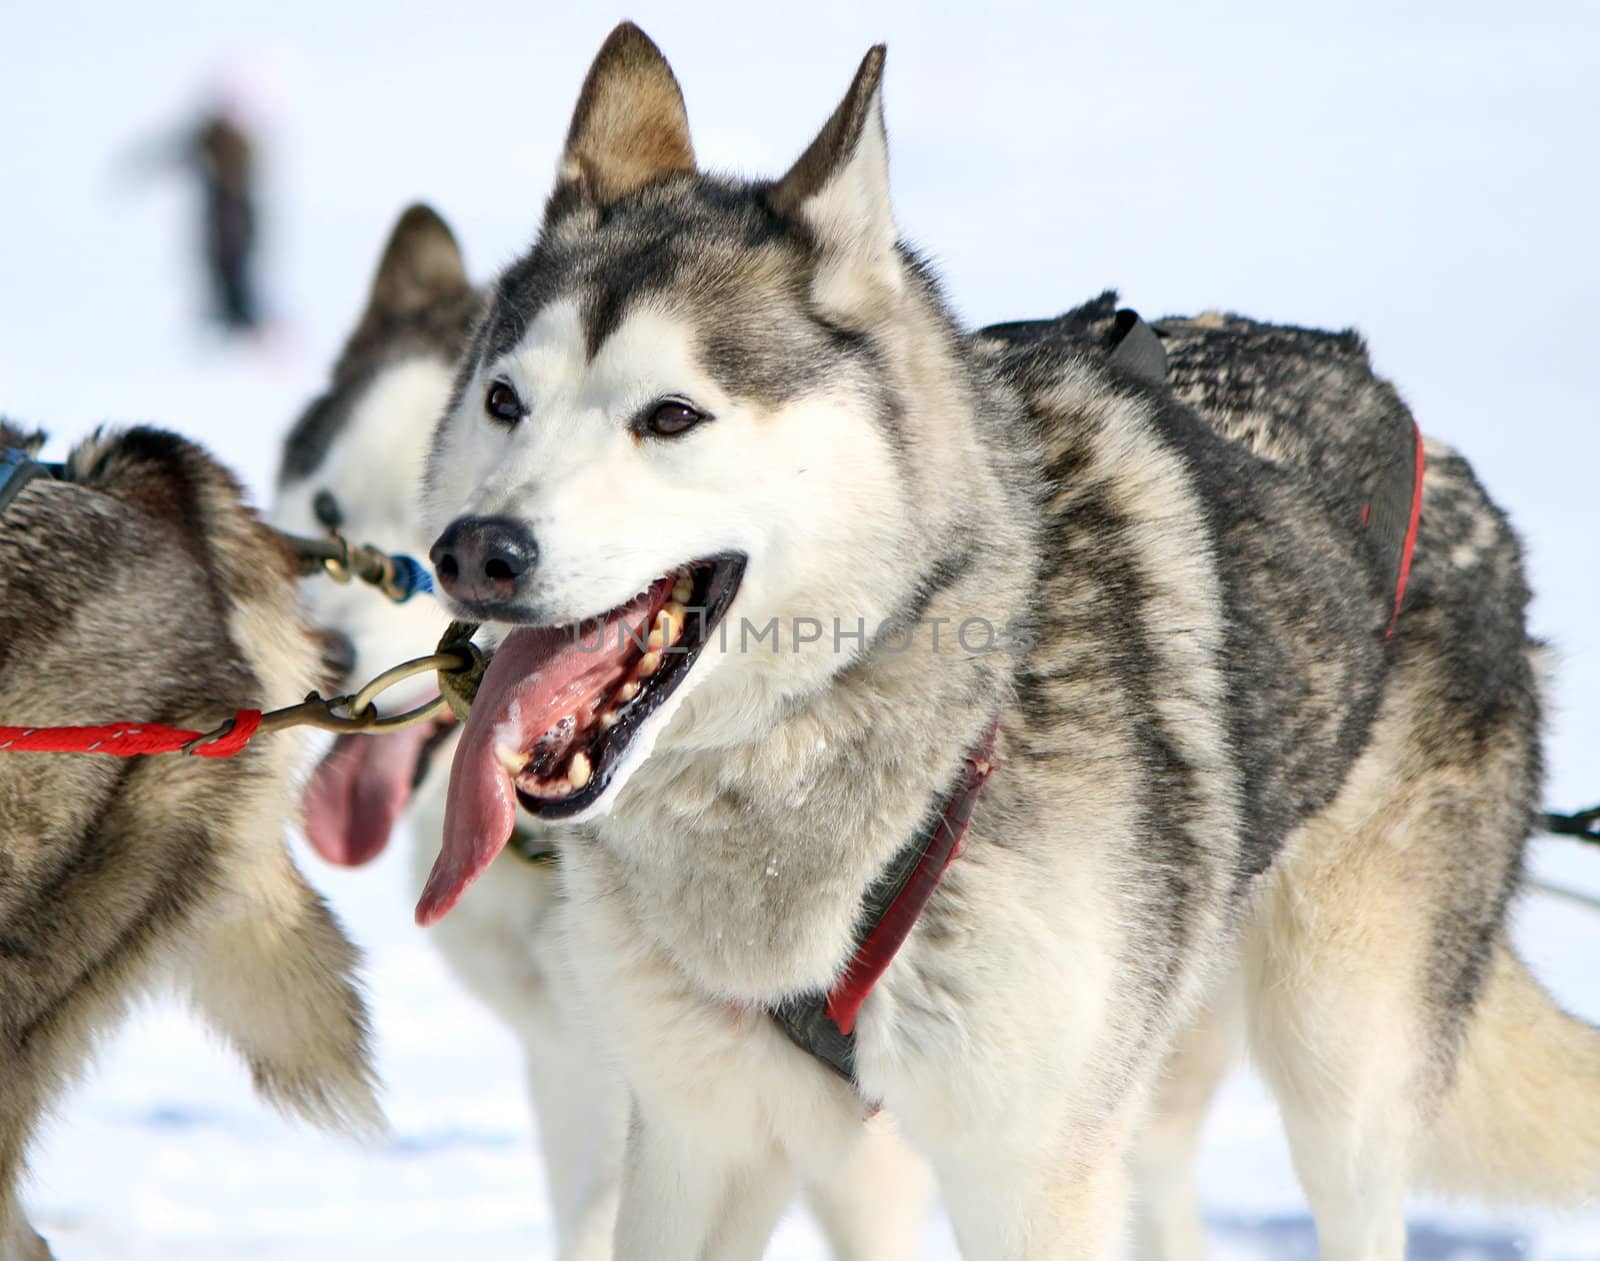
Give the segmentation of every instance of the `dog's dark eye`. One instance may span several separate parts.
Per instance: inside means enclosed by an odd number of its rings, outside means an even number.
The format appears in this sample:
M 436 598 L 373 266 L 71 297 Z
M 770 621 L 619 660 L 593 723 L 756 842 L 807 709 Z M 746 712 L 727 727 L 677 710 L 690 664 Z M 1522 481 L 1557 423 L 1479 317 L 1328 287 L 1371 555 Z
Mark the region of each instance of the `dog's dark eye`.
M 683 433 L 704 419 L 705 415 L 686 402 L 679 400 L 667 400 L 658 404 L 648 418 L 647 427 L 650 432 L 662 436 L 673 436 Z
M 485 398 L 485 411 L 492 418 L 508 424 L 516 424 L 524 414 L 522 403 L 515 389 L 505 381 L 495 381 L 490 385 Z

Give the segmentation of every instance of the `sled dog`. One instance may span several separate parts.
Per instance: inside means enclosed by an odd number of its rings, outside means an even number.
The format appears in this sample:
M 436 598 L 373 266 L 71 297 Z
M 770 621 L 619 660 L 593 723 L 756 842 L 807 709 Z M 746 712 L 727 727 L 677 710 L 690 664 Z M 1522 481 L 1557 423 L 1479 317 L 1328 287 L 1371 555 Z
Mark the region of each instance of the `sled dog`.
M 0 1190 L 0 1257 L 36 1261 L 50 1253 L 25 1220 L 17 1196 L 27 1148 L 37 1126 L 135 1000 L 173 983 L 207 1024 L 248 1063 L 258 1093 L 282 1109 L 336 1130 L 371 1131 L 382 1127 L 370 1059 L 367 1014 L 354 979 L 358 954 L 327 907 L 293 867 L 285 842 L 300 742 L 278 733 L 225 760 L 173 755 L 138 758 L 0 750 Z M 198 447 L 165 431 L 103 431 L 75 448 L 57 477 L 29 464 L 0 511 L 0 724 L 68 727 L 140 719 L 206 732 L 242 708 L 271 708 L 321 685 L 323 644 L 298 610 L 296 559 L 243 503 L 238 483 Z M 44 439 L 0 422 L 0 448 L 33 455 Z
M 796 1178 L 838 1166 L 879 1104 L 930 1159 L 967 1257 L 1111 1257 L 1125 1225 L 1127 1164 L 1174 1044 L 1238 978 L 1251 1046 L 1277 1096 L 1327 1258 L 1400 1258 L 1409 1186 L 1580 1200 L 1600 1188 L 1600 1034 L 1561 1013 L 1510 952 L 1504 926 L 1539 785 L 1539 704 L 1518 545 L 1464 464 L 1444 449 L 1399 454 L 1413 493 L 1374 492 L 1368 469 L 1293 462 L 1219 432 L 1146 376 L 1048 338 L 987 350 L 961 335 L 926 264 L 899 240 L 890 206 L 880 47 L 869 52 L 842 102 L 794 167 L 774 181 L 736 181 L 698 171 L 677 81 L 653 43 L 626 24 L 606 42 L 584 82 L 537 243 L 499 279 L 459 369 L 428 460 L 424 495 L 435 569 L 453 615 L 489 625 L 498 646 L 455 751 L 441 851 L 417 906 L 422 923 L 439 921 L 504 850 L 520 809 L 559 828 L 564 919 L 582 1007 L 622 1069 L 631 1102 L 616 1241 L 620 1259 L 757 1256 Z M 1378 545 L 1397 501 L 1410 513 L 1398 559 Z

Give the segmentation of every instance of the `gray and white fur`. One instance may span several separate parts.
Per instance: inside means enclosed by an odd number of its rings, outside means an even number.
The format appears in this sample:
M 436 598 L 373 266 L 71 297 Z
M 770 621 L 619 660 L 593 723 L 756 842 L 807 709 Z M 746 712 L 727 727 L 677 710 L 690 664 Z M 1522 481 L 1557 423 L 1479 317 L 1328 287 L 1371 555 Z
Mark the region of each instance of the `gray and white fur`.
M 878 48 L 808 152 L 778 181 L 746 182 L 699 174 L 672 72 L 637 28 L 620 27 L 586 80 L 538 244 L 501 278 L 436 436 L 427 481 L 428 522 L 514 521 L 538 554 L 494 602 L 461 585 L 453 610 L 511 626 L 562 625 L 605 614 L 680 565 L 727 552 L 747 558 L 731 616 L 873 627 L 866 641 L 810 643 L 782 653 L 706 650 L 562 845 L 565 907 L 579 989 L 633 1097 L 616 1246 L 620 1259 L 756 1257 L 796 1177 L 838 1165 L 861 1130 L 862 1097 L 790 1044 L 763 1009 L 833 983 L 850 956 L 862 893 L 937 807 L 990 722 L 998 719 L 997 763 L 959 857 L 857 1024 L 858 1081 L 932 1161 L 965 1255 L 976 1259 L 1113 1256 L 1125 1226 L 1128 1162 L 1178 1040 L 1237 984 L 1252 1048 L 1279 1100 L 1328 1259 L 1402 1257 L 1404 1193 L 1416 1184 L 1574 1201 L 1600 1193 L 1600 1034 L 1560 1013 L 1510 952 L 1503 927 L 1538 786 L 1539 703 L 1515 538 L 1457 456 L 1432 446 L 1416 562 L 1398 633 L 1384 638 L 1392 600 L 1341 504 L 1340 469 L 1314 470 L 1203 422 L 1184 401 L 1227 400 L 1227 382 L 1199 375 L 1165 392 L 1063 342 L 985 349 L 962 336 L 925 264 L 899 242 L 890 207 Z M 973 619 L 1027 628 L 1025 652 L 956 651 L 929 632 Z M 447 841 L 424 917 L 441 913 L 472 873 Z M 672 438 L 644 426 L 662 400 L 689 400 L 702 422 Z M 525 403 L 515 423 L 485 412 L 496 384 Z M 1204 357 L 1207 320 L 1171 330 Z
M 137 998 L 174 986 L 206 1024 L 244 1059 L 263 1099 L 322 1126 L 361 1133 L 380 1129 L 366 1010 L 355 977 L 359 957 L 332 914 L 293 866 L 286 845 L 300 741 L 283 733 L 259 739 L 230 760 L 0 752 L 0 1254 L 32 1261 L 50 1254 L 24 1218 L 17 1193 L 34 1131 Z M 289 703 L 323 681 L 322 642 L 299 614 L 295 559 L 243 502 L 239 484 L 199 448 L 167 432 L 140 428 L 101 432 L 72 450 L 62 480 L 38 476 L 0 515 L 0 723 L 51 726 L 141 720 L 207 731 L 239 709 Z M 35 449 L 41 439 L 0 423 L 0 445 Z

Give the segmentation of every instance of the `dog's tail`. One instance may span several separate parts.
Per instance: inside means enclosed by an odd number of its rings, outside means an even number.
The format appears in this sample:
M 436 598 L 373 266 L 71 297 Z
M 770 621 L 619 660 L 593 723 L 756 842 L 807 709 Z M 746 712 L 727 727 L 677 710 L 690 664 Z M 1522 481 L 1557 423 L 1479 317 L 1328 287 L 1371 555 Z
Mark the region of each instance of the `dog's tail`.
M 324 1128 L 362 1138 L 379 1137 L 388 1127 L 378 1100 L 367 1009 L 354 979 L 360 956 L 323 900 L 310 889 L 281 846 L 261 853 L 254 867 L 245 855 L 235 854 L 234 864 L 248 880 L 248 894 L 200 925 L 194 957 L 185 962 L 190 998 L 198 1014 L 246 1060 L 257 1092 L 271 1103 Z
M 1490 1198 L 1568 1203 L 1600 1200 L 1600 1030 L 1564 1012 L 1503 941 L 1497 945 L 1485 990 L 1471 1019 L 1453 1081 L 1429 1135 L 1422 1173 L 1440 1191 Z

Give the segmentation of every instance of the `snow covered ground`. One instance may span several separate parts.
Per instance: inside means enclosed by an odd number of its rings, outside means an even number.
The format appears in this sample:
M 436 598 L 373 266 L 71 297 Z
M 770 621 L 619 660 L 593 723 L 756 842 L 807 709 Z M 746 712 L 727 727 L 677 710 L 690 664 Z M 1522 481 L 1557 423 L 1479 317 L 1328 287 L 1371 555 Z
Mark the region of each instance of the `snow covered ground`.
M 1600 800 L 1600 567 L 1591 500 L 1600 439 L 1590 307 L 1600 279 L 1592 239 L 1600 100 L 1600 16 L 1591 3 L 1281 5 L 1071 4 L 952 13 L 825 3 L 769 17 L 748 6 L 632 5 L 682 78 L 703 162 L 773 172 L 798 152 L 835 102 L 867 43 L 889 40 L 888 104 L 899 220 L 941 263 L 952 295 L 970 322 L 1048 314 L 1113 283 L 1146 314 L 1225 306 L 1286 321 L 1361 328 L 1430 431 L 1462 447 L 1526 535 L 1536 587 L 1535 627 L 1559 647 L 1547 801 L 1565 809 Z M 383 233 L 406 200 L 428 197 L 456 224 L 480 275 L 505 262 L 528 240 L 583 69 L 618 13 L 537 12 L 529 5 L 335 5 L 294 0 L 246 12 L 196 3 L 0 7 L 0 410 L 50 426 L 62 445 L 101 420 L 155 419 L 211 442 L 265 499 L 280 435 L 317 384 L 359 301 Z M 28 1202 L 65 1261 L 154 1258 L 550 1257 L 549 1221 L 513 1044 L 448 978 L 410 918 L 405 865 L 394 853 L 377 867 L 350 874 L 304 862 L 367 948 L 394 1137 L 364 1151 L 285 1124 L 253 1102 L 244 1075 L 175 1008 L 157 1007 L 114 1042 L 39 1145 Z M 282 326 L 267 347 L 231 348 L 196 330 L 188 190 L 176 178 L 138 183 L 118 166 L 129 151 L 185 120 L 219 76 L 243 85 L 270 142 L 268 293 Z M 1242 1073 L 1215 1111 L 1201 1174 L 1219 1257 L 1309 1259 L 1315 1246 L 1269 1101 Z M 1573 1261 L 1600 1256 L 1600 1211 L 1560 1217 L 1417 1204 L 1411 1252 L 1430 1261 Z M 1569 1007 L 1600 1021 L 1600 916 L 1535 894 L 1520 906 L 1517 938 Z M 1600 893 L 1600 855 L 1541 840 L 1534 865 L 1545 877 Z M 808 1222 L 788 1220 L 768 1255 L 796 1260 L 823 1255 Z M 947 1228 L 933 1224 L 926 1255 L 953 1257 Z

